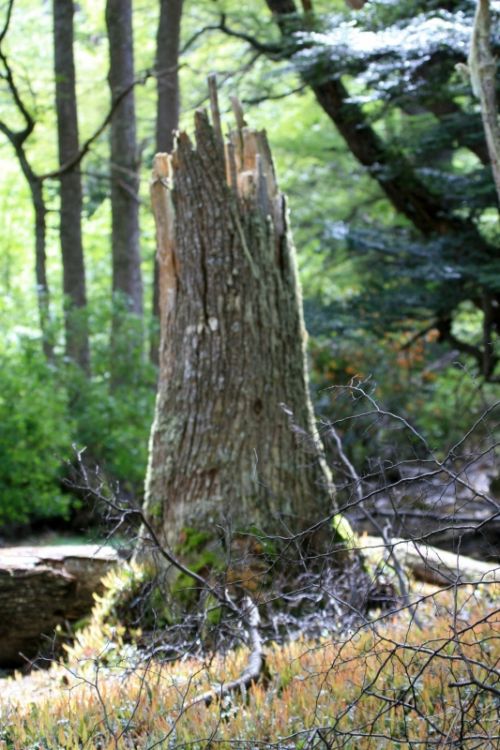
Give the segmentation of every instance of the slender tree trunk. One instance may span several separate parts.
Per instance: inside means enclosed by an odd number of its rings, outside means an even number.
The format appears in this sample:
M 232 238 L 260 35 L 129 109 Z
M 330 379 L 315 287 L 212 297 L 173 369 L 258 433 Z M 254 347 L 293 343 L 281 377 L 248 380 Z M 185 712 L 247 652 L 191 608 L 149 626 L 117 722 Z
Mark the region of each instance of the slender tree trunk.
M 53 338 L 50 329 L 50 298 L 46 267 L 46 208 L 43 193 L 43 183 L 35 179 L 30 185 L 35 213 L 35 273 L 37 288 L 37 296 L 44 353 L 49 361 L 53 356 Z
M 113 291 L 115 305 L 112 324 L 112 348 L 119 346 L 124 332 L 121 324 L 123 307 L 141 318 L 143 310 L 143 293 L 140 263 L 139 204 L 138 192 L 139 186 L 136 133 L 135 99 L 132 85 L 134 80 L 134 62 L 131 0 L 106 0 L 106 20 L 109 42 L 110 65 L 108 78 L 113 102 L 125 89 L 130 88 L 129 92 L 116 108 L 111 123 L 111 176 Z M 125 342 L 128 348 L 132 342 L 134 349 L 142 350 L 142 330 L 140 324 L 132 335 L 138 340 Z M 115 368 L 114 380 L 121 379 Z M 113 356 L 114 363 L 121 359 Z
M 216 105 L 213 129 L 202 112 L 195 115 L 196 145 L 182 132 L 171 158 L 161 153 L 156 158 L 151 191 L 157 226 L 160 267 L 161 340 L 159 389 L 150 447 L 150 458 L 146 486 L 146 514 L 163 543 L 175 545 L 183 527 L 226 532 L 259 528 L 265 532 L 304 529 L 330 513 L 334 505 L 334 492 L 316 431 L 308 390 L 304 347 L 305 335 L 295 260 L 284 197 L 277 189 L 273 164 L 265 133 L 244 128 L 234 132 L 224 150 Z
M 86 301 L 86 286 L 81 227 L 82 198 L 81 175 L 78 167 L 60 176 L 60 237 L 63 267 L 63 290 L 65 297 L 65 318 L 66 350 L 67 356 L 79 365 L 85 372 L 89 372 L 90 362 L 87 320 L 85 315 Z M 73 52 L 73 27 L 74 5 L 73 0 L 53 0 L 54 26 L 54 45 L 59 161 L 62 166 L 76 156 L 79 149 L 74 57 Z
M 50 328 L 50 295 L 46 265 L 46 218 L 47 210 L 43 190 L 43 183 L 34 172 L 28 160 L 22 144 L 16 147 L 16 152 L 21 168 L 29 186 L 35 217 L 35 277 L 40 326 L 42 337 L 43 352 L 49 361 L 53 358 L 53 337 Z
M 178 129 L 179 123 L 180 101 L 179 70 L 179 53 L 183 0 L 160 0 L 160 13 L 157 37 L 156 60 L 157 92 L 156 137 L 156 153 L 170 153 L 173 148 L 174 132 Z M 157 333 L 160 313 L 159 288 L 159 269 L 158 258 L 155 256 L 154 269 L 153 292 L 153 321 L 157 323 L 154 327 L 151 343 L 151 360 L 158 364 L 158 353 L 159 341 Z
M 491 16 L 489 0 L 478 0 L 468 61 L 473 91 L 480 101 L 484 130 L 495 184 L 500 206 L 500 130 L 497 97 L 497 90 L 496 76 L 497 64 L 491 49 Z

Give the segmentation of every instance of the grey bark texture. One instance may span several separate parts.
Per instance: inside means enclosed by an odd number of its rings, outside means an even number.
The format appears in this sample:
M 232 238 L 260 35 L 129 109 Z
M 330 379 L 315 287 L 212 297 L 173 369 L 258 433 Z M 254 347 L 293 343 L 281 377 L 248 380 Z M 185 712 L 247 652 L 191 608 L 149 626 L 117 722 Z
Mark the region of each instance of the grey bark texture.
M 171 152 L 173 148 L 173 133 L 178 129 L 180 102 L 179 75 L 179 56 L 182 10 L 183 10 L 183 0 L 160 0 L 160 13 L 157 37 L 156 57 L 157 97 L 156 134 L 156 147 L 158 152 Z
M 135 99 L 133 86 L 134 76 L 134 60 L 131 0 L 106 0 L 106 21 L 109 43 L 110 68 L 108 77 L 111 93 L 112 103 L 125 89 L 131 89 L 117 107 L 112 118 L 110 135 L 111 149 L 111 178 L 113 293 L 120 295 L 130 311 L 142 317 L 143 309 L 143 293 L 140 262 L 139 200 L 138 196 L 139 184 L 136 131 Z M 114 316 L 114 328 L 119 327 L 119 316 Z
M 2 614 L 0 625 L 0 667 L 12 667 L 26 665 L 26 660 L 34 657 L 45 644 L 45 651 L 57 625 L 69 621 L 75 621 L 89 614 L 94 603 L 94 593 L 101 591 L 101 579 L 118 561 L 118 555 L 113 548 L 92 545 L 76 545 L 65 547 L 27 547 L 5 548 L 0 550 L 0 607 Z
M 182 132 L 171 157 L 161 153 L 156 157 L 152 185 L 152 197 L 156 220 L 160 269 L 161 342 L 159 388 L 150 445 L 150 457 L 146 485 L 145 513 L 164 544 L 175 545 L 183 527 L 216 531 L 217 525 L 227 533 L 255 528 L 282 533 L 305 528 L 333 510 L 334 493 L 316 430 L 308 391 L 301 298 L 285 200 L 277 188 L 273 164 L 265 133 L 243 128 L 231 133 L 229 142 L 223 145 L 221 131 L 212 127 L 203 111 L 195 114 L 195 144 Z
M 156 118 L 156 152 L 171 152 L 173 148 L 174 132 L 179 128 L 180 96 L 179 71 L 179 54 L 183 0 L 160 0 L 160 13 L 156 44 L 157 109 Z M 160 313 L 159 292 L 159 268 L 157 256 L 155 258 L 153 288 L 153 316 L 155 320 L 159 320 Z M 154 332 L 151 343 L 151 360 L 158 364 L 158 351 L 159 341 L 157 336 Z
M 85 313 L 86 303 L 86 285 L 81 225 L 82 197 L 81 175 L 78 166 L 60 176 L 60 235 L 63 269 L 63 290 L 66 299 L 65 314 L 66 352 L 68 357 L 80 365 L 83 370 L 88 372 L 90 368 L 88 329 Z M 74 5 L 73 0 L 53 0 L 54 40 L 54 53 L 59 162 L 61 167 L 75 157 L 79 150 L 75 72 L 73 45 L 73 27 Z

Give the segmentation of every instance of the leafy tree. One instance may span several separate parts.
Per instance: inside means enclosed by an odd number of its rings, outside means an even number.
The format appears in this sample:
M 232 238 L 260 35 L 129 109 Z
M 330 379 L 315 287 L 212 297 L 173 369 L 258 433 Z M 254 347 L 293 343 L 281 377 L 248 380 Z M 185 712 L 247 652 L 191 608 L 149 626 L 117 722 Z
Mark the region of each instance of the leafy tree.
M 368 317 L 374 326 L 383 329 L 412 319 L 415 333 L 437 328 L 441 341 L 473 359 L 484 380 L 498 380 L 498 337 L 500 330 L 500 269 L 498 265 L 498 233 L 492 218 L 496 199 L 479 114 L 454 67 L 465 59 L 472 20 L 470 4 L 458 2 L 446 9 L 433 5 L 422 12 L 411 3 L 367 5 L 363 12 L 348 20 L 341 14 L 313 14 L 312 3 L 304 14 L 293 0 L 267 0 L 281 36 L 262 38 L 262 25 L 254 20 L 255 34 L 238 26 L 238 14 L 221 16 L 219 26 L 226 34 L 247 42 L 256 52 L 278 62 L 288 62 L 304 84 L 312 89 L 319 105 L 341 134 L 351 152 L 379 186 L 401 218 L 395 232 L 387 227 L 352 223 L 346 230 L 343 242 L 329 243 L 336 252 L 343 243 L 356 260 L 364 291 L 349 303 L 352 312 Z M 476 322 L 469 333 L 460 330 L 459 320 L 465 309 L 474 311 Z M 495 36 L 492 46 L 497 50 L 500 40 Z

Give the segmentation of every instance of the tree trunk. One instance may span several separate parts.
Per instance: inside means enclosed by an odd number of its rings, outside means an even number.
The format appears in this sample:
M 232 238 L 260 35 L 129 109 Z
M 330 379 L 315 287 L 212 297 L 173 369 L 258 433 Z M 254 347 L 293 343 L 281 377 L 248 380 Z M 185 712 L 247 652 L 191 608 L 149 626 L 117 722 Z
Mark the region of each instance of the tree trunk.
M 160 0 L 160 13 L 157 37 L 156 60 L 157 92 L 156 137 L 156 153 L 170 153 L 173 148 L 174 132 L 178 129 L 179 123 L 180 99 L 179 72 L 179 53 L 183 0 Z M 159 268 L 158 259 L 155 255 L 153 287 L 153 322 L 158 324 L 160 315 L 159 286 Z M 158 325 L 154 325 L 151 343 L 151 361 L 158 364 L 159 341 L 157 333 Z
M 109 42 L 110 66 L 108 79 L 111 91 L 112 103 L 126 88 L 131 89 L 117 107 L 111 122 L 111 179 L 113 290 L 115 306 L 112 323 L 112 348 L 119 347 L 124 332 L 121 324 L 123 308 L 142 318 L 143 306 L 143 295 L 140 263 L 139 228 L 139 202 L 138 193 L 139 185 L 136 134 L 135 99 L 132 85 L 134 80 L 134 62 L 131 0 L 106 0 L 106 20 Z M 133 342 L 135 350 L 142 351 L 142 330 L 139 324 L 134 334 L 137 340 Z M 114 380 L 121 379 L 114 366 Z M 129 339 L 126 343 L 127 349 L 131 343 Z M 114 356 L 115 365 L 118 358 Z
M 284 534 L 303 529 L 332 512 L 335 496 L 316 430 L 308 390 L 304 347 L 305 335 L 294 253 L 284 198 L 277 188 L 271 156 L 265 133 L 243 128 L 231 134 L 231 142 L 224 147 L 216 104 L 213 129 L 204 113 L 195 114 L 196 145 L 182 132 L 172 156 L 157 155 L 151 188 L 159 244 L 161 325 L 160 377 L 146 486 L 146 515 L 163 543 L 175 546 L 183 527 L 226 532 L 254 529 Z
M 29 185 L 35 218 L 35 275 L 39 316 L 43 351 L 49 362 L 53 357 L 54 342 L 50 324 L 51 319 L 50 310 L 50 294 L 46 266 L 46 218 L 47 210 L 43 190 L 43 183 L 34 172 L 28 160 L 22 145 L 17 145 L 16 152 L 21 168 Z
M 496 87 L 496 74 L 497 64 L 491 50 L 491 17 L 489 0 L 478 0 L 471 43 L 470 53 L 468 58 L 469 70 L 474 93 L 479 98 L 486 140 L 495 184 L 500 206 L 500 131 Z
M 67 356 L 79 365 L 87 373 L 90 368 L 90 361 L 87 320 L 85 315 L 86 301 L 86 287 L 81 225 L 82 197 L 81 177 L 78 167 L 60 176 L 60 235 L 63 269 L 63 290 L 65 297 L 65 318 L 66 350 Z M 79 150 L 74 58 L 73 53 L 73 25 L 74 5 L 73 0 L 53 0 L 54 26 L 54 51 L 56 87 L 56 110 L 57 116 L 59 160 L 61 167 L 75 157 Z

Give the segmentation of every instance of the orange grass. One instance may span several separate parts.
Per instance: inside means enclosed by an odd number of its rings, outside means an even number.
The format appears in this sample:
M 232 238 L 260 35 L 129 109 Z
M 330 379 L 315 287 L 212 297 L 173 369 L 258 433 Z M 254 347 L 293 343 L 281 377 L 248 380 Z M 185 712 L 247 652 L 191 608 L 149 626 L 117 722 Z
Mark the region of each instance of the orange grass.
M 406 611 L 391 620 L 381 619 L 347 637 L 311 642 L 298 640 L 281 647 L 271 643 L 266 649 L 266 662 L 270 675 L 265 684 L 256 684 L 248 692 L 209 706 L 188 703 L 210 687 L 238 676 L 245 667 L 248 654 L 244 649 L 203 661 L 191 659 L 169 664 L 137 662 L 137 651 L 123 646 L 118 629 L 103 634 L 90 626 L 68 654 L 68 661 L 36 676 L 35 683 L 47 691 L 29 699 L 12 690 L 6 699 L 0 698 L 0 749 L 11 750 L 128 750 L 132 748 L 253 748 L 274 745 L 286 749 L 319 747 L 364 749 L 369 748 L 499 748 L 500 667 L 500 613 L 494 608 L 494 587 L 434 593 L 419 603 L 419 620 L 427 624 L 424 632 L 415 625 Z M 11 685 L 23 685 L 20 676 Z

